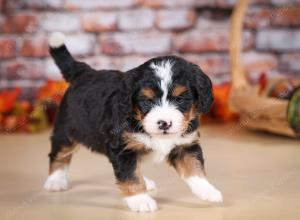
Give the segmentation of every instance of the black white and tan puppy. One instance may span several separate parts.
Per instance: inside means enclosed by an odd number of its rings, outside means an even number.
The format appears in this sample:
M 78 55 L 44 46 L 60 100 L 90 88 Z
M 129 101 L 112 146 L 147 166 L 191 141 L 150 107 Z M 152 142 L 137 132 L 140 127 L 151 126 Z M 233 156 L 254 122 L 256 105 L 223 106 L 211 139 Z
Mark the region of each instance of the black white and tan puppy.
M 66 190 L 68 186 L 67 177 L 67 169 L 76 145 L 81 144 L 96 152 L 107 156 L 112 165 L 117 183 L 129 208 L 134 211 L 143 212 L 151 212 L 157 209 L 156 201 L 148 195 L 147 190 L 155 189 L 155 183 L 142 175 L 140 168 L 140 164 L 145 155 L 151 155 L 156 162 L 166 161 L 175 168 L 179 175 L 199 198 L 212 202 L 222 202 L 222 195 L 206 178 L 204 168 L 204 160 L 199 141 L 199 115 L 209 111 L 213 101 L 211 80 L 197 66 L 175 56 L 167 56 L 154 58 L 137 67 L 126 72 L 122 72 L 115 70 L 94 70 L 85 63 L 74 60 L 64 43 L 64 35 L 60 33 L 53 33 L 49 40 L 50 52 L 65 79 L 70 85 L 63 98 L 60 106 L 51 140 L 50 165 L 50 174 L 43 187 L 50 191 Z

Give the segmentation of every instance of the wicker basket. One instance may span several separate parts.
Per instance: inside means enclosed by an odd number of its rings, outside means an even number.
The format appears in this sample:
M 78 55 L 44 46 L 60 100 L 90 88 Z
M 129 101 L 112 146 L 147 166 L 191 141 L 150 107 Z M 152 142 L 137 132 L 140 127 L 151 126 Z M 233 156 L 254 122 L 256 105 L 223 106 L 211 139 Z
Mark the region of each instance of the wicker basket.
M 291 127 L 287 119 L 287 112 L 289 101 L 285 100 L 258 95 L 258 88 L 252 86 L 248 83 L 242 67 L 241 57 L 242 49 L 242 43 L 243 21 L 249 2 L 248 0 L 240 0 L 236 5 L 232 16 L 231 25 L 230 50 L 230 56 L 232 80 L 232 87 L 230 99 L 230 106 L 232 110 L 240 114 L 241 125 L 248 128 L 262 130 L 274 133 L 291 137 L 299 137 Z

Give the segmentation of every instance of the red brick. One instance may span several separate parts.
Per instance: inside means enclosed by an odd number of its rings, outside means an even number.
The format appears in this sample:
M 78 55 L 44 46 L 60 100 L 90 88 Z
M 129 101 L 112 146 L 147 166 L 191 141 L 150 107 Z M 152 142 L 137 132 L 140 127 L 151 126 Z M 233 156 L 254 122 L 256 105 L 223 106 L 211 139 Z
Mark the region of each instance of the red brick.
M 282 29 L 278 30 L 262 30 L 257 33 L 256 38 L 256 47 L 259 49 L 263 50 L 284 51 L 296 51 L 300 49 L 300 30 L 293 30 Z
M 47 9 L 51 8 L 56 9 L 62 8 L 63 4 L 63 0 L 22 0 L 22 3 L 24 8 L 35 9 Z
M 229 60 L 228 55 L 217 54 L 213 54 L 195 55 L 188 54 L 183 56 L 189 61 L 199 66 L 203 71 L 209 75 L 217 75 L 229 73 L 230 69 L 229 64 Z
M 34 79 L 42 79 L 43 77 L 43 69 L 44 69 L 41 61 L 19 60 L 14 60 L 12 61 L 8 61 L 1 64 L 1 67 L 0 72 L 5 73 L 5 77 L 7 80 Z
M 48 55 L 48 42 L 46 37 L 42 36 L 34 36 L 36 37 L 32 37 L 24 39 L 21 46 L 21 50 L 20 52 L 22 56 L 27 57 L 44 57 Z
M 205 30 L 213 30 L 218 29 L 226 31 L 230 29 L 230 21 L 229 19 L 215 20 L 208 17 L 203 16 L 199 16 L 196 23 L 196 28 L 200 29 L 204 31 Z
M 237 4 L 238 0 L 215 0 L 214 2 L 215 7 L 224 8 L 232 8 Z M 250 5 L 261 4 L 270 4 L 271 0 L 250 0 Z M 198 0 L 200 1 L 202 0 Z M 280 1 L 282 0 L 278 0 Z
M 96 38 L 94 35 L 90 34 L 86 34 L 80 33 L 82 34 L 78 34 L 67 36 L 66 40 L 66 44 L 70 51 L 72 55 L 82 57 L 89 55 L 93 55 L 95 51 L 96 47 L 95 48 L 96 42 Z
M 260 4 L 264 4 L 264 5 L 272 3 L 271 2 L 271 0 L 251 0 L 250 4 L 258 4 L 256 5 Z
M 285 70 L 296 72 L 300 73 L 300 53 L 298 52 L 293 53 L 283 54 L 281 58 L 281 63 L 280 67 Z
M 194 5 L 198 7 L 211 7 L 215 6 L 215 0 L 194 0 Z
M 70 10 L 87 9 L 94 9 L 92 10 L 99 9 L 106 9 L 125 8 L 132 7 L 138 5 L 141 0 L 85 0 L 84 2 L 81 0 L 66 0 L 65 7 Z
M 196 29 L 189 32 L 177 35 L 175 38 L 175 45 L 176 49 L 182 52 L 190 52 L 197 53 L 201 52 L 218 51 L 227 51 L 229 47 L 229 30 L 225 29 L 224 30 L 220 29 L 216 29 L 206 30 L 200 29 L 198 30 Z M 250 49 L 253 45 L 253 37 L 251 33 L 245 31 L 243 37 L 243 49 Z
M 244 70 L 248 73 L 258 73 L 265 72 L 271 70 L 276 70 L 278 67 L 278 61 L 276 56 L 272 54 L 264 53 L 260 53 L 252 51 L 250 52 L 243 53 L 242 59 L 243 65 Z
M 299 0 L 270 0 L 271 3 L 275 5 L 281 6 L 295 4 L 299 4 Z
M 81 29 L 80 24 L 80 18 L 76 14 L 64 13 L 48 13 L 43 15 L 41 22 L 41 29 L 45 31 L 52 32 L 56 31 L 69 32 L 77 32 Z
M 117 68 L 121 70 L 122 71 L 127 71 L 138 66 L 142 64 L 151 58 L 151 56 L 133 55 L 131 56 L 125 56 L 118 59 L 116 61 Z
M 193 10 L 181 9 L 170 9 L 168 10 L 160 10 L 158 13 L 156 21 L 157 26 L 161 29 L 172 30 L 177 30 L 186 29 L 191 27 L 195 24 L 196 16 L 195 12 Z
M 142 8 L 140 9 L 136 9 L 124 11 L 123 10 L 120 14 L 118 25 L 119 29 L 124 30 L 143 29 L 148 29 L 154 27 L 155 15 L 153 11 L 154 10 Z
M 291 7 L 285 7 L 272 10 L 272 24 L 278 26 L 300 26 L 300 7 L 295 7 L 289 6 Z
M 144 5 L 148 7 L 158 8 L 163 7 L 177 7 L 181 6 L 186 7 L 192 7 L 195 3 L 195 1 L 202 1 L 208 2 L 212 0 L 142 0 Z
M 93 68 L 98 70 L 105 69 L 119 69 L 117 63 L 118 58 L 114 57 L 113 58 L 108 56 L 100 55 L 102 56 L 96 56 L 85 58 L 81 61 L 83 61 L 87 63 Z
M 0 33 L 4 31 L 2 30 L 4 25 L 4 18 L 1 14 L 0 17 Z M 0 10 L 1 10 L 1 9 L 0 8 Z
M 272 14 L 271 10 L 264 8 L 252 7 L 247 10 L 244 24 L 246 28 L 256 29 L 265 27 L 270 26 Z
M 108 34 L 100 36 L 100 42 L 103 54 L 115 55 L 119 55 L 135 53 L 146 54 L 162 54 L 169 53 L 171 49 L 171 37 L 169 34 L 159 33 L 148 33 L 126 33 Z
M 6 58 L 10 58 L 15 57 L 16 53 L 16 41 L 14 39 L 8 38 L 2 38 L 4 37 L 0 38 L 0 58 L 2 59 Z
M 91 13 L 86 13 L 82 16 L 81 21 L 82 29 L 88 32 L 100 32 L 113 31 L 117 29 L 117 14 L 114 12 L 89 12 Z
M 237 0 L 215 0 L 215 6 L 223 8 L 230 8 L 234 7 L 234 6 L 237 2 Z
M 22 8 L 23 4 L 23 2 L 19 0 L 0 0 L 0 11 L 1 9 L 7 13 L 14 13 L 15 11 L 16 10 Z
M 195 7 L 211 7 L 215 5 L 215 1 L 213 0 L 142 0 L 144 5 L 148 7 L 159 8 L 171 8 L 186 7 L 190 8 Z
M 3 32 L 8 33 L 21 33 L 26 32 L 31 33 L 35 31 L 36 31 L 38 24 L 38 20 L 36 16 L 31 14 L 27 14 L 21 13 L 20 14 L 10 15 L 4 18 L 3 24 L 2 28 L 0 28 Z
M 53 80 L 63 80 L 63 77 L 60 71 L 52 58 L 49 58 L 45 60 L 43 64 L 44 68 L 44 74 L 46 79 Z

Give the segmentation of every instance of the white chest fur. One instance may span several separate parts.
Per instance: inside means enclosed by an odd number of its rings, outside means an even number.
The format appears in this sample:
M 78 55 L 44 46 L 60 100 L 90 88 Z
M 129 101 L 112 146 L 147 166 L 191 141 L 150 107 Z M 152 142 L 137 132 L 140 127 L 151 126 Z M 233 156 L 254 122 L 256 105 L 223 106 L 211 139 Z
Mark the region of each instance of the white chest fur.
M 194 132 L 186 135 L 182 137 L 182 136 L 152 136 L 152 137 L 148 135 L 144 134 L 134 134 L 133 136 L 136 140 L 136 141 L 140 142 L 144 144 L 146 149 L 151 149 L 153 152 L 153 158 L 154 162 L 162 162 L 175 146 L 183 145 L 192 143 L 193 142 L 198 139 L 197 131 Z

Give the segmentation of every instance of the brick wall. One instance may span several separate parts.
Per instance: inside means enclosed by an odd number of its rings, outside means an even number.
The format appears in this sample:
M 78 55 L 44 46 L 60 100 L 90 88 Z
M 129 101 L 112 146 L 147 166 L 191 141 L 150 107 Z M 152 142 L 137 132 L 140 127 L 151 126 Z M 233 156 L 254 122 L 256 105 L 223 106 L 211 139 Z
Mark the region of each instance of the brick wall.
M 168 54 L 178 54 L 201 66 L 213 79 L 216 84 L 230 80 L 228 56 L 229 19 L 236 0 L 0 0 L 0 89 L 10 88 L 19 86 L 24 88 L 24 96 L 28 96 L 48 79 L 61 79 L 59 72 L 53 62 L 49 57 L 47 49 L 47 36 L 54 31 L 63 31 L 67 36 L 67 44 L 74 55 L 96 68 L 115 68 L 126 70 L 137 65 L 154 56 Z M 254 0 L 247 12 L 243 39 L 244 45 L 243 61 L 250 78 L 255 79 L 260 72 L 265 71 L 269 74 L 278 72 L 286 74 L 300 75 L 300 0 Z

